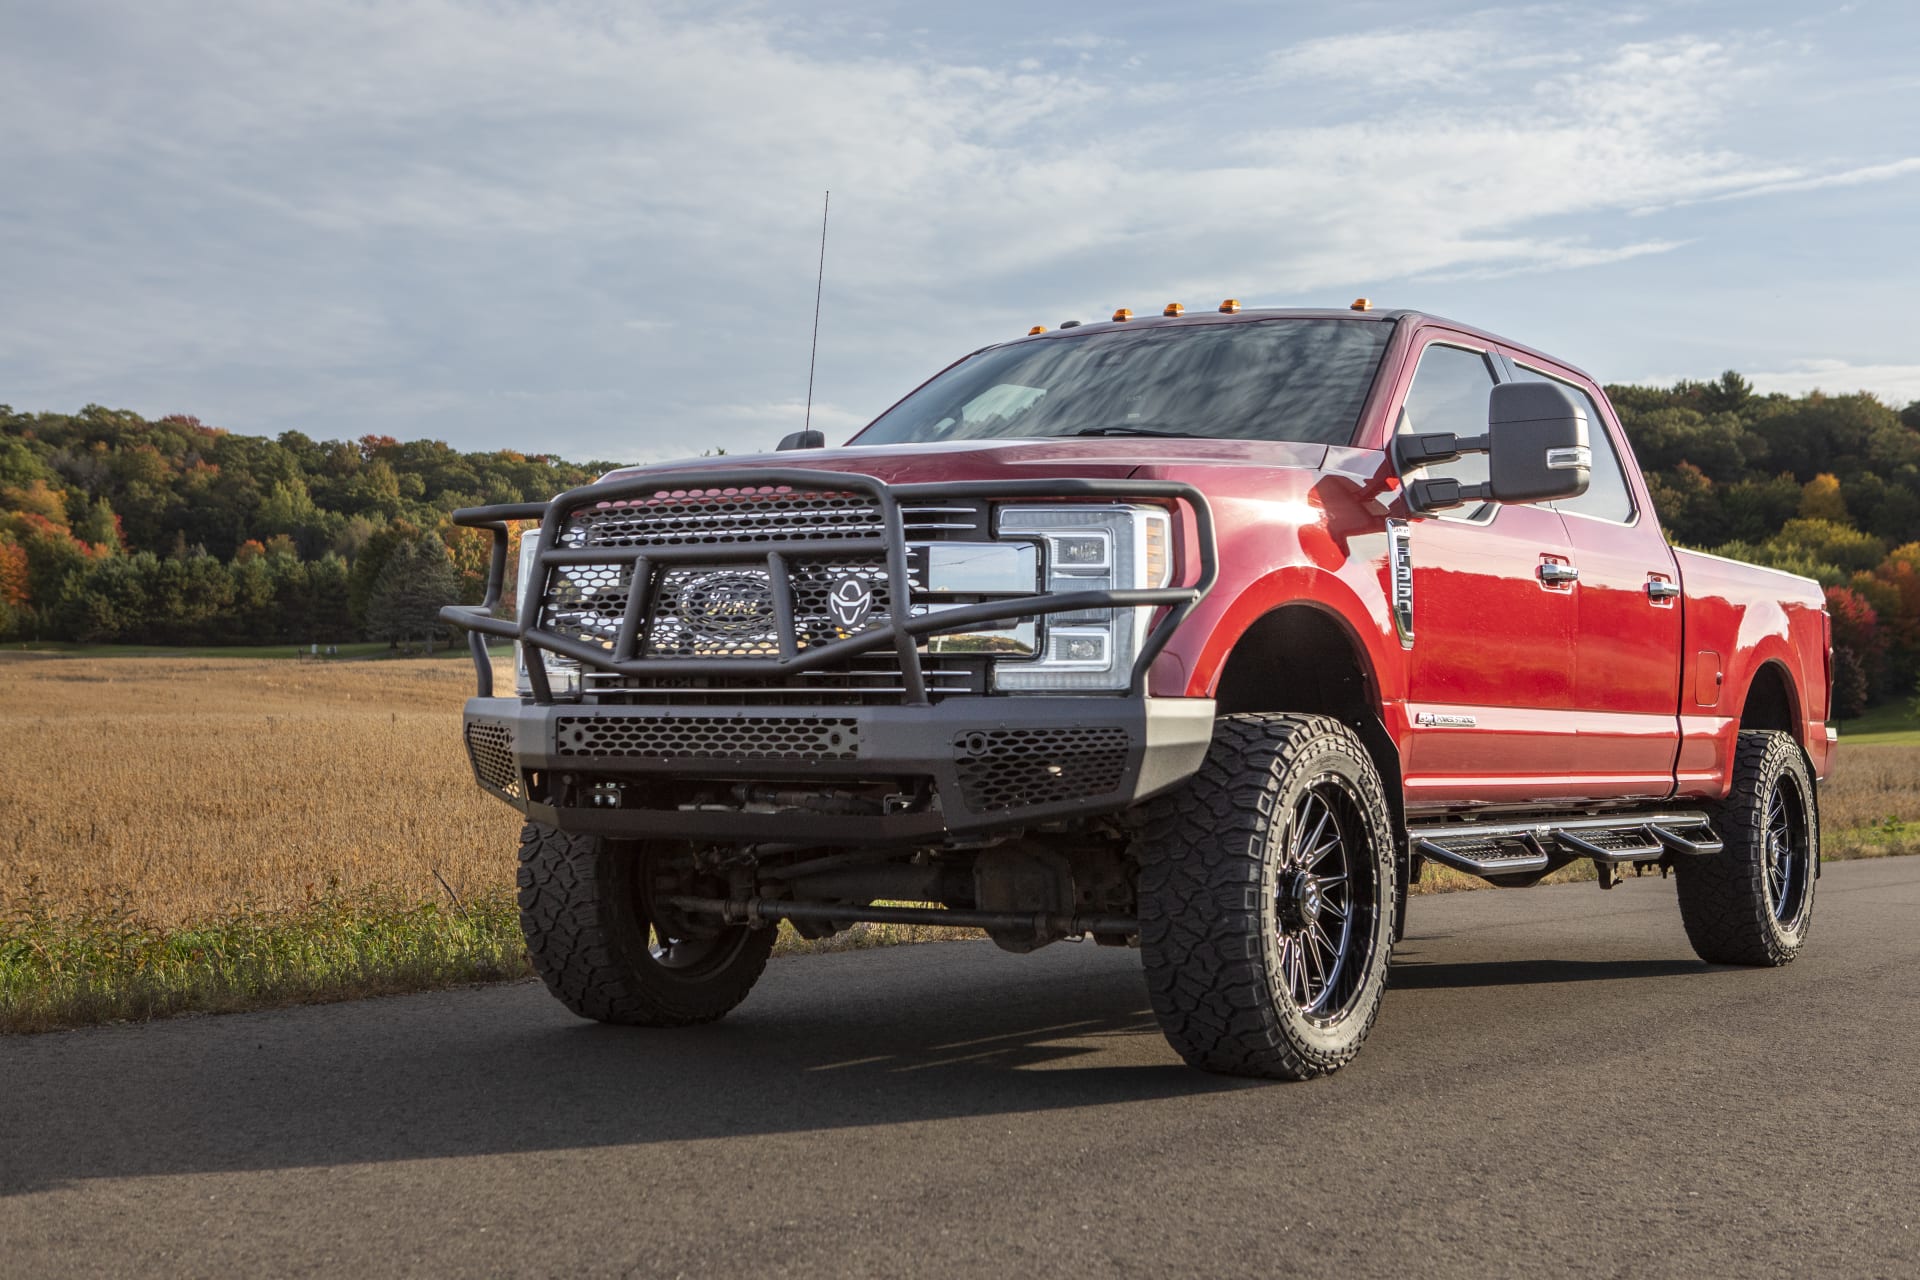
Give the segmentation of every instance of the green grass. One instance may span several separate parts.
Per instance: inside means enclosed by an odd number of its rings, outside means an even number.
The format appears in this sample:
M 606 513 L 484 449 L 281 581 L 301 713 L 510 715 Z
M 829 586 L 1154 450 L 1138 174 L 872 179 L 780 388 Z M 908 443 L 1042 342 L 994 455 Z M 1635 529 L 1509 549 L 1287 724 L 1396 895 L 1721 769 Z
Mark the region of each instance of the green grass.
M 312 657 L 309 647 L 292 645 L 183 646 L 177 647 L 115 644 L 89 645 L 57 641 L 12 642 L 0 648 L 0 652 L 56 653 L 67 656 L 104 658 L 141 657 L 265 659 L 299 659 Z M 336 645 L 337 655 L 320 655 L 320 661 L 360 660 L 407 656 L 426 656 L 416 651 L 410 655 L 402 655 L 383 642 L 360 642 Z M 463 642 L 437 648 L 433 656 L 466 658 L 469 652 Z
M 1838 722 L 1841 743 L 1847 745 L 1920 745 L 1920 720 L 1905 701 L 1897 701 L 1870 710 L 1860 718 Z
M 1831 861 L 1920 854 L 1920 821 L 1890 817 L 1877 825 L 1822 832 L 1822 861 Z
M 172 930 L 144 923 L 117 903 L 94 903 L 74 912 L 58 912 L 32 887 L 0 915 L 0 1032 L 37 1031 L 125 1019 L 145 1019 L 182 1013 L 233 1011 L 508 979 L 528 973 L 513 899 L 505 891 L 457 906 L 407 901 L 393 892 L 332 890 L 299 908 L 269 912 L 239 907 L 222 918 Z
M 76 910 L 54 908 L 45 894 L 32 887 L 0 912 L 0 1033 L 34 1032 L 190 1013 L 232 1012 L 507 980 L 530 975 L 513 895 L 505 890 L 458 904 L 411 901 L 392 891 L 327 892 L 299 908 L 272 912 L 241 906 L 219 919 L 171 929 L 144 922 L 116 902 L 93 903 Z M 856 925 L 827 940 L 805 941 L 783 923 L 775 954 L 850 950 L 967 936 L 975 931 L 928 926 Z

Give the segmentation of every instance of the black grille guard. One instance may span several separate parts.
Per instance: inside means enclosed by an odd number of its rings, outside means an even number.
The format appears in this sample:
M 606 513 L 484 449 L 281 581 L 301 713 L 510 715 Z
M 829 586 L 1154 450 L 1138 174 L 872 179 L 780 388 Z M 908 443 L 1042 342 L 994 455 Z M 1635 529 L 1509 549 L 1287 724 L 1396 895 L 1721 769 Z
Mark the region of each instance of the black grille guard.
M 1173 632 L 1216 583 L 1217 557 L 1211 509 L 1205 497 L 1190 484 L 1148 480 L 1041 480 L 938 482 L 890 486 L 867 475 L 787 467 L 783 469 L 701 469 L 580 486 L 545 503 L 501 504 L 455 510 L 450 518 L 456 525 L 487 530 L 493 537 L 485 596 L 479 605 L 447 605 L 439 618 L 468 632 L 480 697 L 493 697 L 493 669 L 484 638 L 490 636 L 515 640 L 526 657 L 535 649 L 547 650 L 609 674 L 638 677 L 679 675 L 777 678 L 835 664 L 860 653 L 891 647 L 897 652 L 909 706 L 929 703 L 917 642 L 923 636 L 985 622 L 1091 609 L 1162 606 L 1167 609 L 1145 638 L 1130 675 L 1128 694 L 1143 693 L 1146 672 Z M 900 505 L 938 499 L 1155 499 L 1183 503 L 1191 511 L 1199 549 L 1199 577 L 1194 586 L 1033 594 L 943 610 L 920 617 L 900 616 L 844 639 L 799 649 L 786 561 L 833 555 L 883 555 L 897 616 L 911 609 L 906 535 Z M 777 539 L 750 543 L 567 548 L 554 545 L 567 515 L 583 506 L 673 491 L 769 486 L 865 494 L 873 498 L 881 518 L 882 537 L 827 540 Z M 656 564 L 757 563 L 766 566 L 773 588 L 779 658 L 647 658 L 634 656 L 649 602 L 647 583 Z M 495 616 L 501 604 L 511 535 L 509 521 L 540 520 L 534 572 L 544 584 L 549 567 L 585 564 L 632 564 L 632 584 L 612 650 L 541 629 L 537 608 L 515 621 Z M 524 662 L 536 703 L 554 702 L 543 660 Z

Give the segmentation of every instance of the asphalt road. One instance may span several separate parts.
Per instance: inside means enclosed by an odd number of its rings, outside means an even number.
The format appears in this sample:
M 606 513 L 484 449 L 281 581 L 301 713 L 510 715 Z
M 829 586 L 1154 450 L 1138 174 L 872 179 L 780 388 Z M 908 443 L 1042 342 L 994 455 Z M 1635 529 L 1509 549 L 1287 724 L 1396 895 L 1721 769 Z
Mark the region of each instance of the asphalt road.
M 1181 1067 L 1154 1030 L 1133 952 L 1062 945 L 1023 959 L 971 942 L 777 961 L 742 1011 L 718 1027 L 662 1034 L 576 1022 L 532 984 L 0 1041 L 0 1271 L 8 1275 L 240 1273 L 1332 1275 L 1916 1275 L 1920 1256 L 1920 858 L 1827 867 L 1809 951 L 1784 971 L 1712 969 L 1693 960 L 1668 883 L 1648 878 L 1605 894 L 1592 885 L 1418 899 L 1381 1020 L 1359 1061 L 1332 1079 L 1293 1086 L 1216 1080 Z

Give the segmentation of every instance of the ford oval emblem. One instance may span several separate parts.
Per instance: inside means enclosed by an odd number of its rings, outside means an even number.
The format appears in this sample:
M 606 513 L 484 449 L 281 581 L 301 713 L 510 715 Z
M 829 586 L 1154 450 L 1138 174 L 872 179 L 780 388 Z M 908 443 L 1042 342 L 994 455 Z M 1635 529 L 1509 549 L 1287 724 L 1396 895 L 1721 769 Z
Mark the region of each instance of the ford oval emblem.
M 852 630 L 861 626 L 871 615 L 874 605 L 874 593 L 871 585 L 866 579 L 854 574 L 846 574 L 834 582 L 828 597 L 828 605 L 835 621 L 842 629 Z
M 765 634 L 771 628 L 775 619 L 771 586 L 764 577 L 747 573 L 727 572 L 708 574 L 690 581 L 681 589 L 679 602 L 682 622 L 696 633 L 712 637 L 734 637 Z

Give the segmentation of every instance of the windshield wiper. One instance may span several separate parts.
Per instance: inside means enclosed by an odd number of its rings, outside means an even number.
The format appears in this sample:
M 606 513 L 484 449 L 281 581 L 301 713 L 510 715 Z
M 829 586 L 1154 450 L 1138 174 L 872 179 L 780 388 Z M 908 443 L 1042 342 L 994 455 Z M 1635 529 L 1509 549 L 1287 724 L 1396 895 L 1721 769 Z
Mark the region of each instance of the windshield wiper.
M 1191 438 L 1193 433 L 1164 430 L 1140 426 L 1122 426 L 1085 427 L 1069 434 L 1080 437 L 1113 436 L 1181 437 Z

